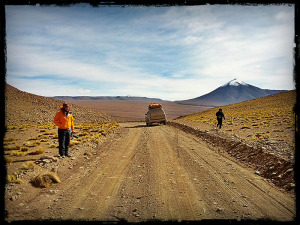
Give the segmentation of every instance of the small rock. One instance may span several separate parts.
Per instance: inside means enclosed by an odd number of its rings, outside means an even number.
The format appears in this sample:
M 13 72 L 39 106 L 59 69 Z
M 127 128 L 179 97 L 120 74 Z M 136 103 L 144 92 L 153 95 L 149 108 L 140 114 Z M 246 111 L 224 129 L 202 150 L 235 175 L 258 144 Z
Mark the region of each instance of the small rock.
M 216 210 L 217 213 L 221 213 L 224 209 L 220 207 L 219 206 Z
M 17 196 L 11 196 L 10 199 L 11 201 L 15 201 L 17 198 Z
M 260 172 L 259 171 L 255 171 L 255 174 L 260 175 Z
M 284 186 L 285 189 L 290 190 L 294 188 L 295 186 L 295 184 L 291 183 L 288 184 Z

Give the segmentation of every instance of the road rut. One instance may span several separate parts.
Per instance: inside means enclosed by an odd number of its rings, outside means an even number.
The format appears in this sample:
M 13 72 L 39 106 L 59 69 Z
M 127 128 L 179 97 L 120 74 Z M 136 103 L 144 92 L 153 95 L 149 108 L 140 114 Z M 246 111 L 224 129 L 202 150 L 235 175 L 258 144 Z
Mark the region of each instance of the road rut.
M 131 222 L 136 222 L 154 220 L 173 221 L 213 219 L 266 219 L 282 221 L 292 221 L 295 216 L 295 200 L 292 194 L 285 192 L 254 173 L 253 169 L 244 166 L 225 153 L 221 154 L 211 146 L 192 135 L 170 126 L 161 125 L 148 127 L 141 123 L 121 123 L 119 130 L 106 140 L 89 159 L 83 159 L 77 156 L 77 160 L 61 159 L 58 174 L 61 178 L 62 183 L 53 185 L 50 189 L 55 189 L 57 194 L 49 195 L 49 190 L 43 189 L 28 197 L 26 201 L 27 208 L 22 211 L 14 210 L 9 206 L 9 220 L 38 220 L 42 219 L 115 221 L 124 220 Z

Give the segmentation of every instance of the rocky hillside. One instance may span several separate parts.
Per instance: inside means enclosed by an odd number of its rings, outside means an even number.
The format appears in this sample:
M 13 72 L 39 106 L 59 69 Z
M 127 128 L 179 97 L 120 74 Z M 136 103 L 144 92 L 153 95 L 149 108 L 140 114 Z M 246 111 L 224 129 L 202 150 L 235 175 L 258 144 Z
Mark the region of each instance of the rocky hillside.
M 53 119 L 57 111 L 59 111 L 60 107 L 64 101 L 51 98 L 36 95 L 21 91 L 6 83 L 5 98 L 5 114 L 6 112 L 5 120 L 6 126 L 18 125 L 23 124 L 49 124 L 53 123 Z M 99 111 L 87 108 L 72 104 L 70 106 L 74 119 L 74 123 L 83 123 L 106 122 L 110 122 L 114 120 L 111 117 L 104 113 Z

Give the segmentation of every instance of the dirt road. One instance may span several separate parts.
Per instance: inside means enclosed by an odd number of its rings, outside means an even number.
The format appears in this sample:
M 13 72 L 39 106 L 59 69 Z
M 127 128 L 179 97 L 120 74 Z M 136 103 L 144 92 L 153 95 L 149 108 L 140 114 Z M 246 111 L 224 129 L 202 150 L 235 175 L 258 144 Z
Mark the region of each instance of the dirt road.
M 12 202 L 7 204 L 8 220 L 70 219 L 112 221 L 124 220 L 134 222 L 149 220 L 174 220 L 178 221 L 187 220 L 218 219 L 268 219 L 284 221 L 294 220 L 295 212 L 295 200 L 292 194 L 281 191 L 261 177 L 255 174 L 253 170 L 242 165 L 224 153 L 220 154 L 211 146 L 192 135 L 167 125 L 147 127 L 142 123 L 123 123 L 117 132 L 107 139 L 94 153 L 91 157 L 83 157 L 78 151 L 72 151 L 76 159 L 66 158 L 59 161 L 58 174 L 62 183 L 53 185 L 47 189 L 36 189 L 29 194 L 18 204 Z

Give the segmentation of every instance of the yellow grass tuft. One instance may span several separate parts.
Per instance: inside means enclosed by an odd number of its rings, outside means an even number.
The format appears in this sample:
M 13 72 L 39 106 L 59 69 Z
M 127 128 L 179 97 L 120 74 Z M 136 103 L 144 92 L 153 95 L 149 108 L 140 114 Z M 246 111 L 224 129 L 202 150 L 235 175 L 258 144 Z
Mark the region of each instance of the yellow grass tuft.
M 14 175 L 7 175 L 7 182 L 11 183 L 15 183 L 19 184 L 24 182 L 22 179 L 18 178 Z
M 8 142 L 16 141 L 18 139 L 16 138 L 4 138 L 3 141 Z
M 25 165 L 24 163 L 21 169 L 24 170 L 35 170 L 33 169 L 37 166 L 36 165 L 33 161 L 31 161 L 27 162 Z
M 12 163 L 13 162 L 13 158 L 5 156 L 5 159 L 6 163 Z
M 36 155 L 45 153 L 45 150 L 42 148 L 38 148 L 40 149 L 27 153 L 30 155 Z
M 39 141 L 35 141 L 33 142 L 29 141 L 24 144 L 24 145 L 28 147 L 35 147 L 41 144 L 41 142 Z
M 250 129 L 252 128 L 248 126 L 245 126 L 241 127 L 241 129 Z
M 29 148 L 27 147 L 22 146 L 20 149 L 20 151 L 25 152 L 29 150 Z
M 13 151 L 12 150 L 11 155 L 16 156 L 18 157 L 27 155 L 27 153 L 18 151 Z
M 7 131 L 8 130 L 12 130 L 17 129 L 19 128 L 16 126 L 6 126 Z
M 20 150 L 21 146 L 15 145 L 11 145 L 13 146 L 4 146 L 4 150 L 6 151 L 15 150 Z
M 48 188 L 53 183 L 61 183 L 61 182 L 57 174 L 53 172 L 48 172 L 48 173 L 41 175 L 39 175 L 35 177 L 32 179 L 31 180 L 32 185 L 36 187 L 43 188 Z
M 85 152 L 84 155 L 87 156 L 91 157 L 93 154 L 90 152 Z

